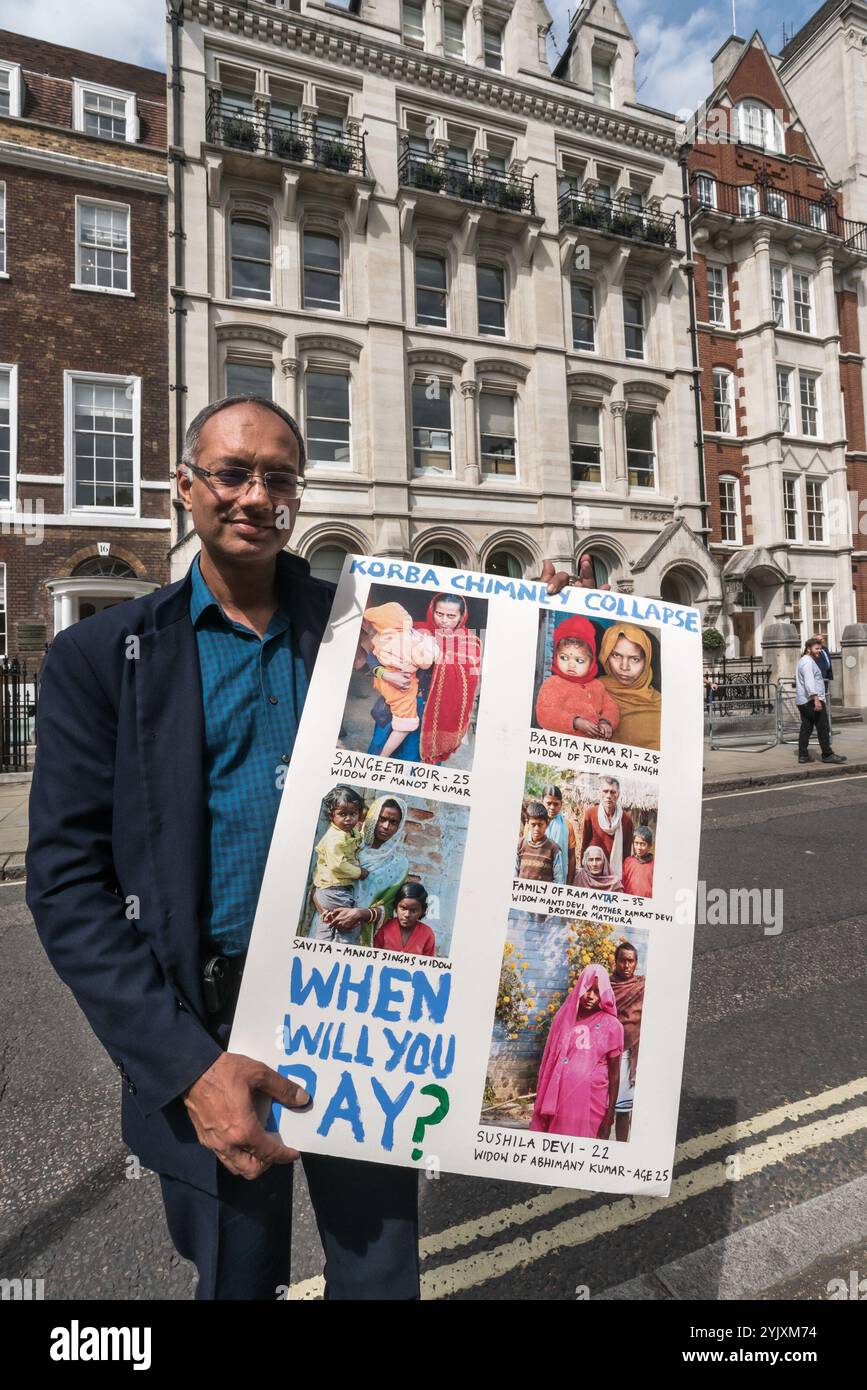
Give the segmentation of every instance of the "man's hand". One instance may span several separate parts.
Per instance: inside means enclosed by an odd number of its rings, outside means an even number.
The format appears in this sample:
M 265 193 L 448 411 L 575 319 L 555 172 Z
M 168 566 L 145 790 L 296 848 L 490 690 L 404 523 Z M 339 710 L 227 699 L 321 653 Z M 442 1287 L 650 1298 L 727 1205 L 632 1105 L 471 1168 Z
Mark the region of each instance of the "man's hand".
M 570 584 L 580 587 L 595 588 L 592 561 L 590 555 L 586 553 L 581 557 L 577 576 L 572 576 L 563 571 L 555 571 L 553 562 L 549 559 L 543 561 L 542 572 L 539 577 L 541 582 L 546 583 L 549 594 L 555 595 Z M 598 587 L 606 590 L 610 589 L 610 584 L 605 584 Z
M 265 1064 L 239 1054 L 225 1053 L 185 1091 L 184 1100 L 200 1143 L 214 1152 L 222 1164 L 233 1174 L 249 1179 L 256 1179 L 274 1163 L 292 1163 L 299 1157 L 299 1153 L 283 1144 L 277 1135 L 266 1133 L 258 1118 L 255 1102 L 256 1093 L 266 1095 L 290 1108 L 303 1108 L 311 1099 L 301 1087 L 281 1076 Z
M 813 699 L 814 705 L 815 710 L 819 712 L 822 710 L 823 704 L 821 700 L 818 696 L 814 695 Z

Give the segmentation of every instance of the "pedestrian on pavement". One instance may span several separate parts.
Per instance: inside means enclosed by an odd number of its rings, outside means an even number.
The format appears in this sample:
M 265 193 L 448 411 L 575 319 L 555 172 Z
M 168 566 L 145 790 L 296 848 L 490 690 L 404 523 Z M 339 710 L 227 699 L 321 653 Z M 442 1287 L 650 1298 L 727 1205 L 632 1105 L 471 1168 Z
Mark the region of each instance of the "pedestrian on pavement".
M 265 397 L 239 396 L 210 403 L 191 421 L 178 474 L 178 491 L 202 545 L 185 578 L 57 633 L 44 665 L 37 721 L 38 749 L 31 793 L 26 897 L 43 946 L 120 1072 L 123 1138 L 143 1165 L 159 1173 L 169 1231 L 180 1254 L 198 1266 L 197 1299 L 274 1300 L 290 1282 L 291 1167 L 300 1155 L 260 1125 L 256 1104 L 266 1097 L 292 1109 L 310 1104 L 307 1094 L 264 1063 L 226 1050 L 254 915 L 282 787 L 315 658 L 329 618 L 335 587 L 312 577 L 306 562 L 284 550 L 296 519 L 304 483 L 305 446 L 297 423 Z M 303 1163 L 325 1255 L 326 1298 L 409 1300 L 419 1297 L 416 1170 L 308 1154 Z M 592 573 L 574 579 L 546 561 L 540 578 L 554 594 L 570 583 L 592 586 Z
M 806 643 L 796 671 L 796 698 L 801 720 L 798 757 L 799 764 L 813 761 L 808 749 L 811 734 L 814 727 L 820 744 L 822 761 L 828 763 L 844 763 L 846 758 L 833 752 L 828 717 L 826 687 L 819 664 L 819 653 L 822 647 L 822 639 L 818 636 L 811 636 Z
M 817 661 L 823 679 L 826 695 L 826 703 L 830 704 L 830 689 L 833 678 L 833 668 L 832 661 L 824 640 L 820 637 L 821 645 Z

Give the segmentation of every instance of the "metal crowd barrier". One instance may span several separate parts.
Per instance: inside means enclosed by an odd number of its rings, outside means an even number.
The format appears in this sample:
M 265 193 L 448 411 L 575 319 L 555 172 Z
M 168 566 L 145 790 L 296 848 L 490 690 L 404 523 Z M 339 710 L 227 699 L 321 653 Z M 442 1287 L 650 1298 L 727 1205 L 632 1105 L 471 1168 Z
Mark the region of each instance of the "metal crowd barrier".
M 713 695 L 706 702 L 711 750 L 752 748 L 756 751 L 763 751 L 776 745 L 778 741 L 778 715 L 779 703 L 777 687 L 773 682 L 764 683 L 760 692 L 750 688 L 746 680 L 743 685 L 728 683 L 724 691 Z

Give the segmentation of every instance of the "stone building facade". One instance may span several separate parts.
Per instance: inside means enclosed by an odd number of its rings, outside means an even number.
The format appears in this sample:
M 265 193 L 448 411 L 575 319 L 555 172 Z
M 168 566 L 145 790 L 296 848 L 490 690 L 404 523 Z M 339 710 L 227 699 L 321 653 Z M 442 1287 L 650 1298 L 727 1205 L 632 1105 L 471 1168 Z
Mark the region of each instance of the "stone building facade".
M 721 624 L 736 655 L 759 653 L 764 627 L 788 615 L 803 638 L 818 631 L 836 651 L 845 626 L 855 620 L 852 561 L 853 542 L 848 493 L 864 449 L 864 396 L 857 307 L 867 256 L 867 226 L 850 218 L 844 191 L 829 175 L 773 59 L 757 32 L 747 41 L 732 36 L 713 59 L 714 89 L 696 120 L 689 163 L 706 468 L 713 553 L 722 573 L 725 603 Z
M 166 219 L 167 197 L 164 74 L 0 31 L 0 494 L 0 563 L 4 606 L 3 655 L 40 657 L 56 632 L 99 609 L 150 590 L 168 579 L 169 517 Z
M 696 439 L 687 283 L 683 271 L 682 175 L 676 158 L 675 119 L 636 101 L 633 39 L 613 0 L 590 0 L 574 18 L 565 54 L 552 73 L 545 43 L 551 17 L 542 0 L 493 0 L 469 5 L 362 0 L 348 11 L 316 0 L 250 0 L 244 5 L 184 0 L 180 33 L 181 116 L 184 328 L 182 378 L 187 421 L 208 399 L 242 389 L 263 389 L 299 416 L 310 446 L 309 478 L 293 543 L 322 575 L 335 576 L 346 551 L 412 556 L 513 575 L 534 573 L 546 555 L 571 568 L 586 550 L 594 556 L 597 578 L 643 594 L 690 595 L 715 616 L 723 598 L 719 567 L 707 549 Z M 198 541 L 176 533 L 172 572 L 183 573 Z

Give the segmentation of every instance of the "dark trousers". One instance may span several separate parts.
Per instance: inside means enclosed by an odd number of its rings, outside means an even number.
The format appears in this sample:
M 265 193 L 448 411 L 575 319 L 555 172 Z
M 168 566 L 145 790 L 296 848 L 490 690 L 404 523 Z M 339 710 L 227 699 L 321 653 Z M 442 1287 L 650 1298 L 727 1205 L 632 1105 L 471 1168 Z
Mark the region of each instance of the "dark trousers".
M 823 756 L 832 752 L 827 706 L 824 702 L 817 711 L 811 701 L 798 706 L 801 719 L 801 725 L 799 733 L 799 756 L 805 756 L 808 751 L 808 746 L 813 728 L 815 727 Z
M 322 1155 L 304 1155 L 302 1161 L 325 1258 L 326 1300 L 411 1300 L 419 1298 L 418 1217 L 418 1174 L 416 1170 Z M 286 1297 L 290 1279 L 293 1164 L 274 1165 L 253 1181 L 235 1176 L 218 1163 L 218 1192 L 216 1196 L 167 1175 L 159 1175 L 169 1233 L 179 1254 L 196 1265 L 199 1275 L 197 1300 L 273 1300 Z M 211 1030 L 220 1042 L 227 1044 L 238 988 L 223 1011 L 211 1019 Z

